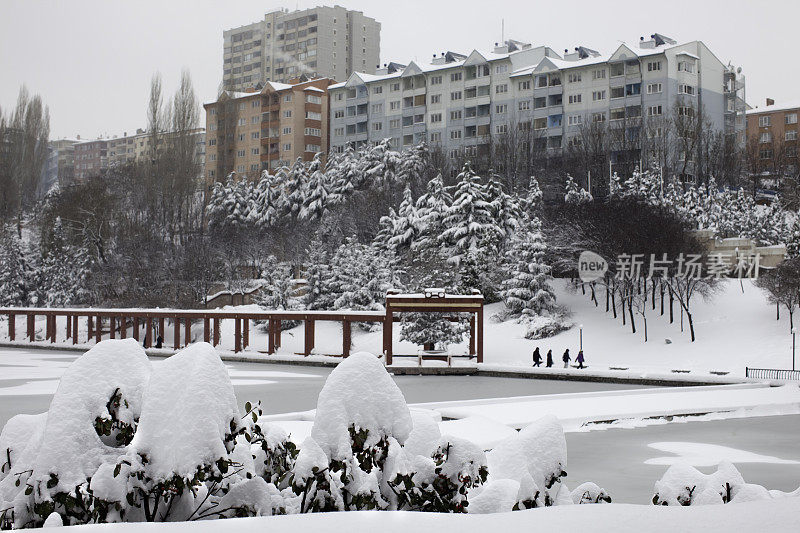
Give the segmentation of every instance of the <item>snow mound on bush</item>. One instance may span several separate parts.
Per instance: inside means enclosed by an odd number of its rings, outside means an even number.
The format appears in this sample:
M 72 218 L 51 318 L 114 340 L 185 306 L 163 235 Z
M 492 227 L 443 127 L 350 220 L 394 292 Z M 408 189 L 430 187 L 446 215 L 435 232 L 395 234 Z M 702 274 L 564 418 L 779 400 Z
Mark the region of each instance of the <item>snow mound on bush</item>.
M 47 412 L 35 415 L 20 414 L 11 418 L 0 433 L 0 463 L 2 467 L 0 471 L 0 482 L 12 471 L 10 464 L 16 466 L 19 462 L 28 463 L 38 453 L 38 449 L 47 419 Z
M 154 369 L 147 388 L 138 428 L 130 447 L 149 458 L 146 468 L 149 477 L 155 480 L 168 478 L 176 474 L 183 477 L 192 478 L 198 465 L 210 464 L 229 455 L 224 443 L 226 434 L 231 433 L 232 424 L 238 425 L 241 419 L 233 387 L 226 369 L 215 349 L 209 343 L 195 343 L 165 360 Z
M 506 512 L 511 512 L 518 499 L 518 495 L 520 486 L 520 482 L 510 479 L 497 479 L 488 481 L 486 484 L 470 491 L 469 496 L 469 505 L 467 509 L 470 514 L 484 514 Z
M 684 463 L 677 463 L 671 466 L 660 480 L 655 483 L 655 492 L 652 502 L 657 505 L 707 505 L 765 500 L 776 498 L 796 496 L 800 493 L 800 488 L 791 493 L 787 493 L 779 491 L 770 491 L 759 485 L 746 483 L 741 474 L 734 465 L 728 462 L 720 462 L 716 471 L 710 474 L 704 474 L 692 466 Z
M 489 480 L 512 479 L 519 483 L 519 501 L 537 500 L 537 505 L 541 505 L 539 498 L 544 499 L 545 491 L 552 488 L 549 492 L 552 501 L 558 494 L 560 487 L 554 486 L 564 474 L 567 463 L 567 455 L 566 442 L 562 426 L 554 416 L 548 415 L 532 423 L 516 434 L 502 441 L 487 454 Z
M 585 482 L 574 489 L 571 493 L 571 498 L 574 504 L 611 503 L 611 498 L 608 493 L 593 482 Z
M 352 425 L 369 431 L 366 446 L 374 446 L 383 436 L 392 436 L 402 444 L 406 441 L 413 427 L 412 419 L 404 397 L 378 358 L 366 352 L 358 352 L 345 359 L 331 372 L 319 396 L 315 418 L 311 436 L 330 459 L 345 460 L 352 457 L 349 429 Z
M 127 404 L 120 407 L 118 418 L 123 421 L 131 424 L 141 411 L 143 393 L 151 372 L 151 364 L 139 343 L 133 339 L 102 341 L 72 363 L 63 374 L 50 406 L 39 452 L 32 467 L 33 471 L 29 483 L 44 481 L 52 474 L 59 476 L 56 491 L 68 491 L 84 483 L 104 461 L 119 454 L 119 450 L 103 443 L 94 426 L 96 417 L 109 417 L 107 404 L 117 389 Z

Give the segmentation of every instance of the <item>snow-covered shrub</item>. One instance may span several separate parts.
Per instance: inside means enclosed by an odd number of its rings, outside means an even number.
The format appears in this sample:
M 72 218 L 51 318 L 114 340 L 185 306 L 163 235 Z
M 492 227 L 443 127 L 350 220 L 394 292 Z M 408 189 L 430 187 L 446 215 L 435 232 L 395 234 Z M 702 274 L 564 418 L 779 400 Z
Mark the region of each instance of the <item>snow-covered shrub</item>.
M 571 498 L 574 504 L 587 504 L 610 503 L 612 501 L 611 497 L 608 493 L 593 482 L 585 482 L 574 489 L 571 493 Z
M 183 520 L 283 513 L 285 501 L 276 486 L 259 476 L 254 464 L 250 441 L 256 435 L 274 445 L 281 437 L 263 437 L 265 433 L 242 422 L 228 373 L 213 348 L 204 342 L 192 345 L 153 368 L 140 345 L 133 339 L 103 341 L 75 361 L 65 372 L 48 412 L 34 417 L 17 417 L 9 422 L 0 436 L 7 460 L 0 470 L 0 523 L 5 527 L 39 527 L 56 513 L 66 525 L 98 522 Z
M 397 508 L 419 511 L 431 512 L 465 513 L 469 504 L 467 497 L 469 489 L 480 486 L 486 481 L 488 474 L 485 455 L 482 449 L 473 443 L 464 439 L 446 435 L 441 437 L 432 455 L 427 456 L 406 454 L 404 468 L 395 467 L 396 473 L 388 483 L 397 498 Z
M 14 527 L 40 526 L 53 511 L 58 512 L 70 523 L 84 523 L 92 521 L 104 521 L 109 510 L 102 497 L 95 495 L 90 480 L 103 464 L 115 461 L 118 456 L 125 453 L 124 442 L 139 419 L 143 402 L 143 393 L 150 374 L 150 363 L 141 347 L 134 339 L 101 342 L 75 361 L 64 373 L 42 426 L 41 419 L 29 424 L 29 440 L 23 447 L 19 438 L 15 439 L 20 449 L 18 460 L 12 459 L 9 472 L 0 483 L 0 509 L 12 508 Z
M 548 338 L 556 335 L 571 328 L 573 324 L 565 314 L 561 311 L 557 311 L 549 316 L 524 317 L 520 320 L 525 323 L 526 327 L 525 339 L 539 339 Z
M 487 453 L 487 457 L 490 481 L 509 479 L 517 482 L 517 496 L 514 504 L 510 510 L 514 510 L 554 505 L 560 490 L 562 478 L 567 475 L 565 470 L 567 462 L 566 443 L 562 426 L 555 417 L 549 415 L 532 423 L 513 436 L 501 442 Z
M 319 396 L 314 423 L 310 437 L 301 445 L 292 477 L 292 486 L 296 493 L 302 495 L 301 511 L 330 510 L 386 509 L 390 504 L 381 488 L 384 483 L 384 467 L 391 447 L 399 446 L 407 440 L 412 428 L 411 416 L 403 396 L 381 362 L 372 354 L 359 352 L 342 361 L 329 376 Z
M 280 488 L 288 487 L 288 479 L 294 466 L 298 453 L 297 447 L 289 438 L 288 434 L 280 427 L 268 424 L 264 425 L 259 423 L 259 418 L 262 414 L 260 401 L 253 405 L 248 401 L 245 406 L 245 422 L 249 427 L 244 436 L 249 443 L 253 454 L 253 460 L 256 474 Z
M 763 500 L 800 494 L 800 488 L 793 493 L 786 493 L 779 491 L 771 491 L 759 485 L 746 483 L 741 474 L 730 462 L 720 462 L 716 471 L 710 474 L 704 474 L 688 464 L 682 463 L 677 463 L 671 466 L 660 480 L 655 483 L 655 493 L 652 499 L 653 505 L 680 505 L 685 506 L 736 503 L 758 500 Z

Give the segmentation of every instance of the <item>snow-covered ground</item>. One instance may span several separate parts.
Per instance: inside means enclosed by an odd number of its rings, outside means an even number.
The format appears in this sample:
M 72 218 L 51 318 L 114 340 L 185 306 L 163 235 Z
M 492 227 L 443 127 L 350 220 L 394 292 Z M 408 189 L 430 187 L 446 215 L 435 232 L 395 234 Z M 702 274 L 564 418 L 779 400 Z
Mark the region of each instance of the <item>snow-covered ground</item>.
M 800 498 L 788 498 L 730 505 L 681 507 L 665 507 L 649 505 L 586 505 L 548 508 L 489 515 L 469 515 L 408 512 L 370 512 L 324 513 L 269 517 L 232 519 L 219 521 L 146 524 L 117 524 L 71 527 L 66 531 L 171 533 L 176 532 L 242 533 L 268 531 L 275 533 L 285 532 L 326 533 L 333 531 L 380 531 L 384 533 L 407 533 L 411 531 L 428 531 L 470 533 L 484 533 L 491 530 L 543 532 L 554 531 L 584 531 L 618 533 L 658 532 L 767 531 L 771 533 L 794 532 L 800 530 Z
M 774 306 L 768 303 L 764 293 L 749 281 L 725 280 L 718 294 L 710 301 L 698 300 L 692 304 L 697 340 L 691 343 L 685 318 L 682 333 L 679 305 L 675 305 L 675 322 L 669 325 L 668 310 L 662 317 L 658 300 L 655 311 L 648 308 L 648 343 L 643 341 L 643 325 L 641 316 L 636 316 L 637 334 L 631 333 L 631 328 L 605 311 L 603 289 L 598 290 L 599 308 L 579 290 L 575 291 L 566 280 L 556 280 L 554 284 L 559 302 L 570 309 L 575 327 L 549 339 L 529 340 L 524 338 L 525 328 L 513 321 L 498 322 L 497 316 L 504 309 L 501 303 L 488 305 L 485 317 L 485 348 L 484 369 L 531 367 L 531 352 L 538 345 L 543 356 L 552 348 L 557 368 L 565 349 L 569 348 L 574 358 L 579 347 L 579 325 L 583 325 L 583 346 L 588 368 L 584 373 L 645 374 L 661 373 L 676 378 L 714 378 L 709 372 L 728 372 L 730 377 L 743 377 L 745 367 L 772 368 L 791 368 L 792 343 L 787 314 L 783 311 L 778 322 Z M 340 323 L 317 322 L 314 354 L 341 354 L 342 331 Z M 282 345 L 276 358 L 302 359 L 304 337 L 301 325 L 282 334 Z M 363 351 L 380 354 L 382 348 L 382 331 L 366 332 L 354 326 L 352 352 Z M 260 327 L 251 326 L 249 354 L 258 358 L 266 357 L 267 335 Z M 220 351 L 232 351 L 234 322 L 226 319 L 222 322 Z M 417 347 L 399 340 L 399 328 L 395 328 L 393 345 L 395 354 L 416 354 Z M 7 340 L 7 317 L 0 317 L 0 341 Z M 417 365 L 417 358 L 396 358 L 394 365 Z M 202 339 L 202 324 L 195 324 L 192 331 L 194 340 Z M 466 341 L 451 348 L 454 353 L 465 353 Z M 167 327 L 164 346 L 172 346 L 171 328 Z M 24 333 L 23 320 L 17 318 L 18 341 Z M 43 337 L 44 317 L 37 322 L 38 337 Z M 81 342 L 85 342 L 86 328 L 83 320 L 80 327 Z M 64 338 L 63 318 L 58 324 L 60 340 Z M 456 360 L 457 365 L 473 365 L 468 360 Z M 690 370 L 691 374 L 673 373 L 673 370 Z M 570 368 L 568 372 L 582 372 Z M 253 308 L 245 305 L 242 310 Z

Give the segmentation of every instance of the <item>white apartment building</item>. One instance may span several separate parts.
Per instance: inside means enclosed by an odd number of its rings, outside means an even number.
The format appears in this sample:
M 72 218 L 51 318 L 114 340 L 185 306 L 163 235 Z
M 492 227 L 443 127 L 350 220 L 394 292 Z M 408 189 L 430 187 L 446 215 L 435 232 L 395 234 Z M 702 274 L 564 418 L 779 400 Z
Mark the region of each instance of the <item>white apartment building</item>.
M 487 154 L 492 140 L 515 129 L 532 133 L 532 141 L 545 150 L 556 151 L 580 140 L 580 132 L 593 121 L 624 125 L 625 135 L 638 136 L 644 122 L 676 111 L 691 114 L 702 107 L 714 129 L 737 135 L 740 142 L 744 142 L 744 78 L 720 61 L 700 40 L 681 44 L 656 33 L 648 40 L 641 38 L 637 47 L 621 44 L 613 53 L 604 55 L 582 46 L 562 55 L 547 47 L 510 40 L 488 52 L 473 51 L 467 55 L 448 52 L 434 56 L 431 64 L 389 64 L 377 74 L 353 73 L 346 82 L 330 86 L 331 110 L 331 151 L 339 152 L 349 145 L 356 148 L 388 138 L 397 149 L 423 142 L 439 147 L 453 159 Z
M 242 91 L 264 81 L 285 82 L 304 74 L 310 78 L 325 77 L 337 80 L 346 80 L 353 71 L 373 73 L 379 64 L 380 48 L 380 23 L 358 11 L 349 10 L 340 6 L 323 6 L 297 11 L 280 10 L 267 13 L 261 21 L 224 31 L 223 82 L 225 89 L 232 91 Z

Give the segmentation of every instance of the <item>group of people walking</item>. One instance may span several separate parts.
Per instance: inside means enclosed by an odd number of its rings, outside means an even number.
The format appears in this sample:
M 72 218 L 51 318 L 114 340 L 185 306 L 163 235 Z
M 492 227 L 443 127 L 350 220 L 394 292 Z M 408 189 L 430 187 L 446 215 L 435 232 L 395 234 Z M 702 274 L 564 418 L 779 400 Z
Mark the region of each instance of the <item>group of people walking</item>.
M 533 352 L 533 367 L 540 367 L 543 360 L 540 353 L 538 345 Z M 564 364 L 564 368 L 569 368 L 569 363 L 572 359 L 569 352 L 569 349 L 566 349 L 562 357 L 562 360 Z M 584 355 L 582 350 L 580 350 L 575 360 L 578 364 L 577 368 L 582 369 L 584 368 Z M 546 358 L 546 367 L 548 368 L 553 367 L 553 358 L 552 349 L 549 349 Z

